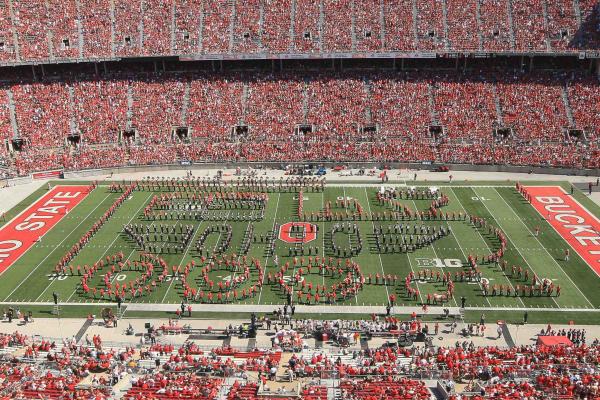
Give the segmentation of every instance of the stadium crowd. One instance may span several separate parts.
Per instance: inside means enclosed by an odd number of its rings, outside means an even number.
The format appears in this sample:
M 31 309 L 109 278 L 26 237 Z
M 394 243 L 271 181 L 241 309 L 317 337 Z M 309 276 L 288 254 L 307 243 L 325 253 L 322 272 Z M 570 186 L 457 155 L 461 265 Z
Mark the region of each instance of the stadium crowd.
M 479 3 L 461 0 L 449 1 L 445 7 L 439 1 L 421 0 L 413 2 L 405 0 L 386 0 L 377 8 L 349 0 L 319 3 L 307 0 L 297 1 L 283 0 L 264 2 L 257 0 L 235 3 L 218 0 L 119 1 L 94 0 L 83 7 L 75 0 L 41 2 L 16 0 L 8 7 L 8 0 L 3 0 L 1 33 L 4 39 L 0 53 L 3 60 L 12 62 L 92 58 L 100 59 L 121 56 L 198 54 L 259 53 L 320 53 L 362 51 L 576 51 L 580 49 L 596 49 L 599 41 L 597 29 L 598 3 L 593 0 L 584 0 L 573 3 L 566 0 L 554 1 L 548 5 L 541 0 L 525 1 L 492 0 Z
M 239 350 L 231 347 L 203 348 L 190 341 L 180 345 L 148 343 L 142 338 L 138 347 L 118 343 L 104 344 L 99 334 L 90 340 L 87 336 L 78 343 L 75 339 L 57 340 L 28 336 L 16 332 L 0 336 L 0 398 L 109 399 L 117 383 L 124 381 L 129 383 L 118 387 L 125 392 L 125 399 L 209 399 L 225 397 L 229 399 L 259 399 L 271 382 L 278 380 L 291 381 L 301 379 L 305 384 L 299 393 L 301 399 L 327 399 L 327 392 L 320 380 L 335 377 L 340 378 L 339 389 L 343 398 L 360 399 L 429 399 L 432 395 L 422 379 L 436 379 L 449 399 L 537 399 L 543 397 L 551 399 L 595 399 L 600 395 L 599 342 L 549 346 L 543 345 L 522 345 L 513 347 L 481 346 L 458 342 L 454 346 L 416 345 L 407 347 L 393 346 L 360 349 L 310 348 L 303 344 L 284 360 L 281 347 L 274 345 L 273 349 Z M 314 321 L 310 324 L 302 323 L 298 327 L 333 324 L 361 331 L 373 322 Z M 469 383 L 459 394 L 455 388 L 460 382 Z M 314 334 L 306 329 L 300 342 Z M 411 322 L 392 321 L 397 326 Z M 566 334 L 562 330 L 547 333 Z
M 425 72 L 394 73 L 375 72 L 364 75 L 357 72 L 305 74 L 300 73 L 256 74 L 245 78 L 238 74 L 169 74 L 75 80 L 71 82 L 44 81 L 15 83 L 5 86 L 0 101 L 0 125 L 3 137 L 10 145 L 1 147 L 0 154 L 12 175 L 24 175 L 32 171 L 62 168 L 69 170 L 132 165 L 176 163 L 180 161 L 283 161 L 291 159 L 317 161 L 435 162 L 440 163 L 499 164 L 585 168 L 598 168 L 600 164 L 598 137 L 600 122 L 600 100 L 595 79 L 580 73 L 495 73 L 483 71 L 472 75 Z M 7 152 L 14 138 L 20 139 L 20 151 Z M 183 137 L 174 132 L 177 126 L 188 128 Z M 14 122 L 11 110 L 14 103 Z

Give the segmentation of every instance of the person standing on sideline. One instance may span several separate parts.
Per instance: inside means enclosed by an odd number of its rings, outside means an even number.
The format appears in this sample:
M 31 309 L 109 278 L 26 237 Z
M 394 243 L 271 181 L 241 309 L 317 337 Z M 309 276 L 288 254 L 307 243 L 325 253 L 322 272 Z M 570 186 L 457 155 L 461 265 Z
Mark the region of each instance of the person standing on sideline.
M 523 317 L 523 324 L 527 324 L 528 320 L 528 311 L 525 311 Z
M 570 250 L 567 248 L 565 251 L 565 262 L 568 262 L 569 260 Z

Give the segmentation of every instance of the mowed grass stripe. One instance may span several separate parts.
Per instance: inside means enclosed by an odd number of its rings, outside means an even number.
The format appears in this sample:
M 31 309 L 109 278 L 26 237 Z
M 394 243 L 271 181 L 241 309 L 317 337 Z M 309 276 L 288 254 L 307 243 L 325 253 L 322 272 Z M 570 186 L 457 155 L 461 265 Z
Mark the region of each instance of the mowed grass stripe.
M 404 254 L 407 258 L 413 272 L 417 275 L 420 270 L 431 270 L 435 273 L 445 274 L 450 272 L 454 280 L 454 274 L 458 269 L 448 267 L 444 264 L 444 260 L 449 259 L 456 259 L 464 262 L 464 256 L 453 234 L 439 238 L 430 245 L 415 250 L 415 251 Z M 471 285 L 463 282 L 455 286 L 454 296 L 445 304 L 453 306 L 458 306 L 460 297 L 464 296 L 470 299 L 471 302 L 485 305 L 485 299 L 479 293 L 477 284 Z M 427 294 L 442 294 L 447 291 L 447 287 L 441 281 L 437 282 L 435 277 L 433 281 L 417 281 L 412 285 L 416 284 L 421 292 L 422 301 L 426 302 Z M 399 223 L 412 226 L 418 225 L 432 226 L 438 229 L 447 223 L 439 220 L 433 221 L 412 220 L 408 221 L 392 222 L 385 224 L 385 227 L 389 226 L 393 226 Z M 415 200 L 404 199 L 399 202 L 413 210 L 424 211 L 428 209 L 431 203 L 431 199 Z M 388 255 L 393 261 L 394 255 Z M 403 281 L 406 275 L 402 276 Z
M 389 294 L 392 293 L 393 287 L 388 285 L 384 290 L 383 285 L 375 285 L 374 277 L 377 273 L 382 274 L 380 259 L 378 255 L 371 252 L 371 239 L 373 232 L 373 224 L 369 221 L 355 221 L 350 221 L 351 225 L 355 223 L 359 229 L 363 247 L 361 253 L 351 259 L 360 266 L 361 273 L 366 277 L 372 273 L 374 282 L 370 285 L 366 283 L 358 293 L 355 299 L 350 299 L 344 303 L 350 305 L 383 305 L 387 304 Z M 372 204 L 367 204 L 367 198 L 375 188 L 367 188 L 365 193 L 365 188 L 349 187 L 343 188 L 343 187 L 331 192 L 328 197 L 335 206 L 335 200 L 338 196 L 356 199 L 363 209 L 363 212 L 367 212 L 372 206 Z M 392 272 L 385 270 L 385 264 L 383 264 L 385 274 L 392 273 Z M 328 229 L 331 229 L 331 222 Z M 353 208 L 349 211 L 354 212 Z M 383 263 L 383 256 L 381 262 Z
M 134 261 L 137 252 L 137 244 L 130 238 L 125 235 L 122 230 L 118 233 L 109 246 L 105 246 L 105 250 L 101 254 L 97 256 L 98 260 L 107 256 L 111 256 L 121 251 L 122 251 L 125 258 L 123 262 Z M 147 204 L 151 197 L 151 193 L 135 212 L 129 212 L 127 216 L 130 219 L 125 223 L 133 223 L 143 207 Z M 66 301 L 68 301 L 78 294 L 79 294 L 80 300 L 85 300 L 84 293 L 79 289 L 79 280 Z M 125 275 L 127 278 L 128 272 L 114 274 L 111 280 L 111 284 L 119 283 L 123 285 L 124 281 L 116 281 L 120 275 Z M 95 278 L 99 279 L 99 283 L 102 283 L 102 279 L 106 271 L 104 271 L 97 274 Z M 142 197 L 142 195 L 138 192 L 133 196 Z M 115 245 L 120 239 L 121 241 L 119 245 Z M 101 287 L 99 284 L 97 287 Z
M 6 293 L 6 301 L 33 301 L 45 288 L 49 284 L 48 275 L 54 273 L 54 267 L 65 254 L 93 225 L 106 211 L 118 196 L 101 189 L 97 189 L 91 193 L 53 227 L 44 237 L 42 241 L 31 248 L 5 272 L 0 280 L 0 293 Z
M 570 277 L 573 282 L 583 293 L 596 308 L 600 307 L 600 293 L 597 289 L 600 281 L 598 277 L 581 257 L 573 250 L 571 254 L 569 262 L 564 262 L 564 249 L 570 247 L 568 243 L 557 233 L 547 220 L 540 215 L 537 211 L 514 190 L 507 188 L 502 188 L 497 191 L 514 209 L 519 215 L 523 215 L 528 217 L 523 222 L 531 232 L 538 226 L 540 227 L 540 234 L 538 239 L 541 244 L 562 268 L 566 275 Z M 586 207 L 590 212 L 594 212 L 591 209 Z
M 142 208 L 150 198 L 147 193 L 143 196 L 141 192 L 134 192 L 130 200 L 125 200 L 121 206 L 117 209 L 113 215 L 94 236 L 91 240 L 70 263 L 76 268 L 77 264 L 83 268 L 84 264 L 91 265 L 102 258 L 106 255 L 113 255 L 121 250 L 126 258 L 134 247 L 126 240 L 122 230 L 123 225 L 127 223 L 131 220 L 135 220 L 136 211 Z M 36 301 L 51 301 L 53 290 L 59 294 L 59 298 L 64 301 L 72 295 L 73 291 L 80 282 L 81 277 L 76 275 L 72 276 L 68 275 L 66 279 L 62 280 L 55 279 L 51 283 L 51 289 L 46 290 Z M 103 271 L 96 274 L 97 276 L 106 272 Z M 67 274 L 71 273 L 67 267 Z
M 259 295 L 252 299 L 252 303 L 259 304 L 264 304 L 262 297 L 266 291 L 271 290 L 266 285 L 266 276 L 268 272 L 272 272 L 274 274 L 275 269 L 273 260 L 269 255 L 267 251 L 268 247 L 266 243 L 262 244 L 258 243 L 253 243 L 250 247 L 248 254 L 249 258 L 253 257 L 260 260 L 262 267 L 264 268 L 263 285 L 260 290 Z M 281 193 L 268 193 L 268 200 L 265 211 L 265 215 L 263 219 L 255 223 L 254 235 L 260 235 L 261 232 L 267 233 L 273 230 L 276 223 L 279 223 L 277 216 L 280 207 Z M 274 232 L 277 243 L 278 232 Z M 257 275 L 254 279 L 258 279 Z
M 537 276 L 541 279 L 546 278 L 553 280 L 556 284 L 560 284 L 562 289 L 560 297 L 551 297 L 557 304 L 563 307 L 588 307 L 587 302 L 580 294 L 577 287 L 565 278 L 564 272 L 556 265 L 555 261 L 546 251 L 530 250 L 526 249 L 538 247 L 538 243 L 520 219 L 521 217 L 512 210 L 509 204 L 503 201 L 498 193 L 494 188 L 479 188 L 474 190 L 477 196 L 485 198 L 484 203 L 488 202 L 493 203 L 493 208 L 488 207 L 489 212 L 496 217 L 500 227 L 505 233 L 524 258 L 526 262 Z M 516 217 L 516 221 L 512 223 L 508 223 L 502 220 L 503 218 L 507 219 Z
M 459 243 L 462 247 L 466 256 L 472 254 L 487 255 L 497 250 L 499 246 L 490 246 L 476 227 L 470 224 L 468 221 L 448 221 Z M 514 285 L 506 274 L 498 267 L 493 263 L 488 264 L 486 263 L 479 266 L 485 278 L 489 280 L 491 285 L 496 284 L 509 285 L 514 290 Z M 524 306 L 524 303 L 520 297 L 509 296 L 488 296 L 488 300 L 492 306 L 500 306 L 515 307 Z M 464 214 L 467 212 L 452 188 L 447 188 L 445 192 L 449 199 L 449 205 L 443 208 L 444 211 L 453 212 L 456 214 L 460 212 Z M 470 269 L 465 256 L 464 262 L 466 270 Z
M 319 230 L 317 236 L 316 245 L 320 246 L 320 255 L 327 258 L 331 257 L 336 258 L 331 252 L 331 240 L 335 240 L 329 234 L 335 222 L 323 221 L 318 221 Z M 336 198 L 343 196 L 343 188 L 338 187 L 327 190 L 321 193 L 320 199 L 315 197 L 314 201 L 310 203 L 311 211 L 324 211 L 326 203 L 331 202 L 332 212 L 340 212 L 343 210 L 336 207 Z M 311 282 L 315 285 L 326 285 L 329 291 L 331 286 L 339 280 L 328 275 L 318 275 L 312 272 L 311 275 L 306 276 L 307 282 Z M 354 305 L 358 300 L 358 295 L 345 301 L 338 299 L 337 304 L 347 304 Z M 340 237 L 337 237 L 338 245 L 343 245 L 346 243 L 340 242 Z
M 273 229 L 274 223 L 282 224 L 296 220 L 292 214 L 298 209 L 294 204 L 293 198 L 294 193 L 270 193 L 266 216 L 260 226 L 256 225 L 256 234 L 265 233 Z M 266 255 L 268 244 L 264 243 L 250 249 L 255 252 L 260 248 L 261 252 L 258 256 L 265 268 L 265 280 L 262 288 L 258 296 L 253 299 L 255 303 L 264 305 L 269 304 L 284 304 L 286 300 L 285 294 L 279 290 L 279 285 L 274 284 L 270 285 L 266 282 L 266 277 L 270 272 L 273 276 L 278 272 L 279 268 L 274 265 L 273 258 Z M 278 239 L 278 232 L 275 232 L 276 237 L 275 242 L 275 252 L 279 257 L 279 265 L 281 266 L 288 262 L 292 264 L 291 259 L 288 255 L 288 245 Z
M 489 210 L 476 194 L 472 188 L 454 188 L 454 193 L 468 214 L 484 218 L 495 227 L 502 229 L 507 237 L 507 247 L 503 257 L 508 263 L 506 276 L 512 283 L 515 288 L 519 285 L 530 284 L 531 280 L 526 282 L 523 278 L 511 277 L 513 265 L 524 267 L 524 269 L 529 269 L 522 255 L 515 247 L 508 233 L 504 231 L 496 218 L 491 214 Z M 526 296 L 520 298 L 527 307 L 557 307 L 557 304 L 550 298 L 543 296 L 540 297 L 536 296 L 530 297 Z M 489 248 L 498 248 L 501 242 L 493 235 L 488 234 L 485 230 L 477 229 Z
M 442 261 L 448 258 L 461 260 L 464 256 L 456 239 L 453 233 L 449 235 L 441 238 L 433 242 L 431 246 L 427 246 L 421 250 L 432 248 L 434 257 Z M 455 286 L 455 292 L 450 303 L 454 303 L 455 306 L 459 306 L 456 297 L 471 295 L 477 297 L 477 290 L 474 294 L 472 289 L 468 289 L 469 284 L 465 284 Z M 415 200 L 411 200 L 413 208 L 422 211 L 428 210 L 432 200 Z M 425 225 L 435 226 L 440 228 L 444 222 L 437 221 L 435 222 L 425 221 L 420 222 Z M 450 268 L 440 267 L 441 275 L 451 273 L 454 280 L 454 271 Z M 436 281 L 437 292 L 446 292 L 447 288 L 442 282 L 438 283 Z M 476 284 L 471 286 L 477 288 Z M 417 206 L 417 201 L 419 201 L 419 206 Z M 482 297 L 485 302 L 486 299 Z
M 397 297 L 397 304 L 413 306 L 422 302 L 423 298 L 423 293 L 434 292 L 434 286 L 427 283 L 416 281 L 412 286 L 419 289 L 420 295 L 416 301 L 411 297 L 408 296 L 404 287 L 404 279 L 408 276 L 411 271 L 417 274 L 419 269 L 414 256 L 409 253 L 396 253 L 394 254 L 382 253 L 381 258 L 384 268 L 386 274 L 398 275 L 399 279 L 394 291 Z M 374 194 L 371 204 L 371 211 L 379 213 L 390 210 L 384 205 L 379 205 Z M 375 225 L 380 225 L 385 229 L 390 225 L 395 225 L 396 221 L 374 221 Z M 373 234 L 373 227 L 370 225 L 369 236 L 369 247 L 375 248 L 375 240 Z M 414 221 L 400 221 L 403 225 L 410 224 L 414 225 Z M 376 188 L 368 188 L 367 190 L 376 190 Z
M 371 271 L 374 279 L 377 273 L 388 273 L 385 269 L 383 262 L 383 258 L 381 254 L 374 254 L 366 250 L 363 243 L 363 258 L 358 258 L 361 269 L 366 277 Z M 355 196 L 361 204 L 367 203 L 362 206 L 364 211 L 370 216 L 373 211 L 371 206 L 376 203 L 376 187 L 364 187 L 356 191 L 349 188 L 353 196 Z M 382 285 L 386 290 L 377 290 L 376 293 L 380 293 L 378 296 L 372 295 L 367 297 L 367 293 L 363 294 L 365 299 L 361 301 L 368 305 L 371 301 L 375 304 L 387 304 L 389 300 L 390 290 L 387 285 Z M 372 221 L 360 221 L 361 232 L 372 233 L 376 222 Z M 371 269 L 364 269 L 369 265 Z M 381 295 L 385 296 L 382 300 Z M 359 195 L 362 191 L 362 196 Z

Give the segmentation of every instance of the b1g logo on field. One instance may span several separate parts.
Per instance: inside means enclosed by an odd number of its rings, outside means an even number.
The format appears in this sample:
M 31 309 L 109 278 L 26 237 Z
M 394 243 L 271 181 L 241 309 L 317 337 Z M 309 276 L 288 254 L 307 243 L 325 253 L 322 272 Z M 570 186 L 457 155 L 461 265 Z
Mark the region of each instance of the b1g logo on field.
M 429 258 L 415 258 L 418 267 L 427 268 L 461 268 L 463 265 L 462 261 L 458 259 L 451 259 Z
M 280 226 L 279 235 L 279 239 L 287 243 L 295 244 L 296 243 L 307 243 L 312 241 L 317 238 L 317 230 L 316 225 L 306 222 L 289 222 Z

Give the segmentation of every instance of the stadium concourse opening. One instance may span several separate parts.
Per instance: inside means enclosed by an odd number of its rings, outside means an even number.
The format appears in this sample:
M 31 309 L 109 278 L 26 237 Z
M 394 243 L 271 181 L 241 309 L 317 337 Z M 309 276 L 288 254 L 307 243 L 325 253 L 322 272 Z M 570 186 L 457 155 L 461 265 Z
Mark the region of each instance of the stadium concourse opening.
M 574 128 L 567 128 L 566 131 L 566 139 L 570 141 L 576 141 L 576 142 L 580 141 L 584 142 L 587 141 L 587 137 L 585 131 L 586 130 Z
M 246 139 L 248 138 L 249 130 L 250 130 L 248 125 L 242 124 L 238 124 L 240 125 L 235 125 L 232 129 L 232 140 L 236 141 L 234 140 Z
M 119 133 L 119 142 L 126 143 L 133 143 L 139 141 L 138 130 L 134 128 L 129 128 L 127 129 L 121 130 Z
M 500 126 L 493 129 L 493 135 L 496 142 L 505 142 L 511 140 L 513 137 L 513 128 L 511 127 L 506 127 Z
M 600 6 L 597 0 L 379 0 L 289 0 L 267 1 L 205 0 L 9 0 L 0 2 L 0 263 L 0 399 L 245 400 L 373 400 L 600 399 L 600 208 L 594 200 L 600 187 Z
M 26 142 L 24 139 L 20 138 L 14 138 L 9 141 L 7 139 L 6 143 L 6 147 L 9 152 L 12 150 L 14 152 L 18 152 L 24 149 Z
M 68 134 L 66 139 L 66 143 L 68 147 L 76 147 L 80 144 L 81 140 L 81 135 L 78 133 L 72 133 Z
M 189 143 L 192 139 L 192 133 L 190 128 L 185 126 L 177 126 L 179 127 L 174 127 L 172 130 L 172 138 L 174 142 L 177 141 L 184 143 Z

